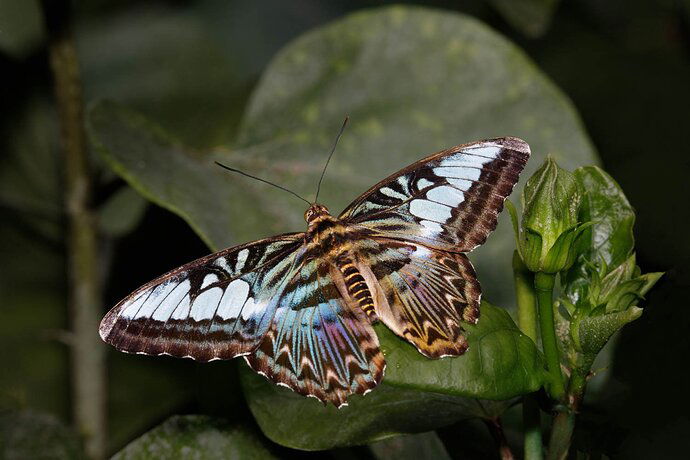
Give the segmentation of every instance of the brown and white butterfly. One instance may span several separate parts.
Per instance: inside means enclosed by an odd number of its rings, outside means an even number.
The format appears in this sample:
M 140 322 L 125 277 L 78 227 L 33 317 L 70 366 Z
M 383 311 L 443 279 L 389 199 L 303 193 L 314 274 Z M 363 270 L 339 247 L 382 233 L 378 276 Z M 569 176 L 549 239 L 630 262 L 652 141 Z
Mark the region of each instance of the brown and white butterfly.
M 205 361 L 243 356 L 251 368 L 276 383 L 341 407 L 350 394 L 370 392 L 381 380 L 386 366 L 372 323 L 379 320 L 429 358 L 462 355 L 468 347 L 462 324 L 478 322 L 481 290 L 472 265 L 465 254 L 484 242 L 497 225 L 497 217 L 530 156 L 529 146 L 521 139 L 506 137 L 456 146 L 429 156 L 384 179 L 356 199 L 337 217 L 331 216 L 325 206 L 314 203 L 306 210 L 307 232 L 285 234 L 229 248 L 184 265 L 137 289 L 113 308 L 100 323 L 100 337 L 121 351 L 158 355 L 163 354 Z

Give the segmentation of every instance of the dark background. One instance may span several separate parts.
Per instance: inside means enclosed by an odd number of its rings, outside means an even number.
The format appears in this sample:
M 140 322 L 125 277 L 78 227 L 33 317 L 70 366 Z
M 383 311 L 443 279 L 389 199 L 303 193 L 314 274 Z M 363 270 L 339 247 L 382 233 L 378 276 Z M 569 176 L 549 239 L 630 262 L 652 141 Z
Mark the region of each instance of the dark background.
M 637 212 L 636 236 L 638 260 L 643 272 L 666 270 L 667 274 L 649 296 L 643 317 L 625 328 L 616 341 L 610 379 L 588 397 L 589 416 L 580 420 L 588 439 L 578 438 L 615 458 L 681 458 L 690 435 L 689 402 L 690 311 L 684 298 L 690 283 L 690 253 L 688 192 L 690 108 L 690 2 L 679 0 L 561 1 L 542 34 L 518 26 L 488 2 L 478 0 L 461 2 L 409 2 L 469 13 L 488 24 L 524 49 L 538 65 L 573 100 L 600 155 L 604 168 L 619 182 Z M 230 142 L 251 89 L 272 56 L 291 39 L 305 31 L 359 9 L 379 6 L 390 2 L 244 1 L 81 1 L 75 8 L 75 30 L 87 101 L 108 96 L 139 109 L 199 148 Z M 45 38 L 40 15 L 33 2 L 0 2 L 0 275 L 0 357 L 0 410 L 31 410 L 70 423 L 68 348 L 60 343 L 60 331 L 67 328 L 64 216 L 61 210 L 57 127 Z M 109 354 L 111 382 L 117 381 L 122 388 L 110 388 L 110 449 L 111 453 L 173 413 L 211 413 L 251 420 L 233 378 L 234 365 L 205 367 L 186 362 L 132 358 Z M 112 305 L 134 287 L 168 269 L 207 253 L 204 245 L 178 217 L 149 205 L 130 233 L 107 244 L 103 265 L 107 267 L 106 305 Z M 122 183 L 103 168 L 96 200 L 102 204 Z M 211 132 L 204 120 L 223 116 L 226 123 L 223 132 Z M 452 445 L 452 429 L 441 434 Z M 211 47 L 208 37 L 219 40 Z M 168 76 L 161 69 L 173 69 Z

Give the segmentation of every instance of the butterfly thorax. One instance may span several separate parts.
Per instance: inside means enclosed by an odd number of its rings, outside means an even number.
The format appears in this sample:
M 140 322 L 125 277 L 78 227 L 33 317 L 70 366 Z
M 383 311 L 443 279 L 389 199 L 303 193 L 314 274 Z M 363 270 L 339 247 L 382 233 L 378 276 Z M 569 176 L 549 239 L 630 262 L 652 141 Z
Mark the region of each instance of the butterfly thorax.
M 313 204 L 305 213 L 305 219 L 308 223 L 308 229 L 305 236 L 309 255 L 317 258 L 325 265 L 324 270 L 332 268 L 337 272 L 337 276 L 342 283 L 343 296 L 348 298 L 352 307 L 358 307 L 372 320 L 376 319 L 374 304 L 371 291 L 356 264 L 357 256 L 354 251 L 359 235 L 357 231 L 331 215 L 325 206 L 318 204 Z
M 308 228 L 305 234 L 305 242 L 307 246 L 307 253 L 312 257 L 317 257 L 322 260 L 326 260 L 332 263 L 346 256 L 357 237 L 357 231 L 329 213 L 325 206 L 317 204 L 313 204 L 305 213 L 305 218 L 308 223 Z

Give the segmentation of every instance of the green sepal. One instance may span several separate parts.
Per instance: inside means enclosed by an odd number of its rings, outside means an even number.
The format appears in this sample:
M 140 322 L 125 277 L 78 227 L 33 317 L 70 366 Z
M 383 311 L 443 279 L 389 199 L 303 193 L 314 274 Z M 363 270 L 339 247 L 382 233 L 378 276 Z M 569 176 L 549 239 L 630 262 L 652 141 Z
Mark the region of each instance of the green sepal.
M 571 327 L 573 329 L 571 334 L 574 340 L 577 350 L 586 355 L 592 356 L 596 356 L 613 334 L 625 325 L 640 317 L 643 311 L 640 307 L 632 307 L 623 311 L 588 317 L 578 321 L 573 321 Z
M 578 223 L 561 233 L 556 241 L 549 250 L 542 263 L 541 271 L 554 274 L 568 269 L 572 266 L 577 255 L 575 245 L 576 240 L 591 223 Z

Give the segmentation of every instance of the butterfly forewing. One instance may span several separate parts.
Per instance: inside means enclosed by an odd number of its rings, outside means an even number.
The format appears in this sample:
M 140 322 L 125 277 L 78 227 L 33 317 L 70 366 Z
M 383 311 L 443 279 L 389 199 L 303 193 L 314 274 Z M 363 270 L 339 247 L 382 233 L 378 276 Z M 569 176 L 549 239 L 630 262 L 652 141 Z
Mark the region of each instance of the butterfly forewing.
M 275 309 L 274 297 L 291 273 L 295 271 L 303 244 L 303 234 L 288 234 L 228 249 L 197 260 L 170 272 L 140 288 L 122 301 L 108 313 L 101 323 L 100 334 L 103 339 L 122 351 L 157 355 L 166 354 L 178 357 L 189 357 L 202 361 L 231 358 L 252 351 L 268 328 Z
M 349 223 L 369 230 L 383 237 L 398 238 L 453 252 L 468 252 L 483 243 L 496 226 L 498 217 L 505 199 L 511 192 L 529 157 L 529 147 L 525 142 L 515 138 L 500 138 L 455 147 L 432 155 L 383 180 L 362 195 L 343 211 L 340 218 Z

